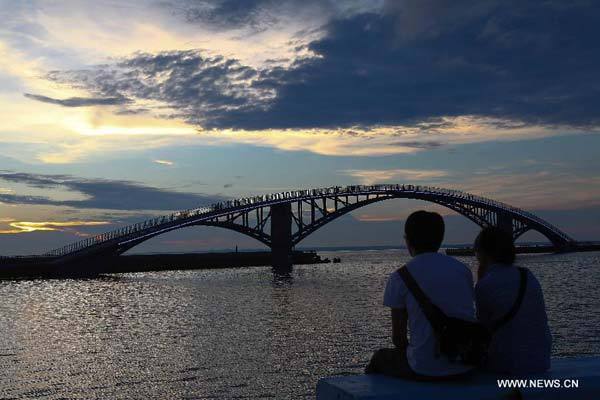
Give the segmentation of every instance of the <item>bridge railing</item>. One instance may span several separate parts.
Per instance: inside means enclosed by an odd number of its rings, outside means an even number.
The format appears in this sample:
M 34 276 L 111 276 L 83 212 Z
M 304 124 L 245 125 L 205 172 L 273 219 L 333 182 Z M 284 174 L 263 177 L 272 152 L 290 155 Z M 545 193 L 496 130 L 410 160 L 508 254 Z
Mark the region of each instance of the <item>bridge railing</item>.
M 168 223 L 201 215 L 216 210 L 215 204 L 214 206 L 178 211 L 165 216 L 160 216 L 103 233 L 75 242 L 53 250 L 44 254 L 46 256 L 60 256 L 79 251 L 91 246 L 99 245 L 103 243 L 112 241 L 116 239 L 130 236 Z
M 448 189 L 426 186 L 413 186 L 416 191 L 423 191 L 429 193 L 434 193 L 447 194 L 457 198 L 473 201 L 477 203 L 489 205 L 527 218 L 536 222 L 568 241 L 573 241 L 573 239 L 567 236 L 561 231 L 551 224 L 528 211 L 522 209 L 502 202 L 477 195 L 474 195 L 460 190 Z
M 380 192 L 387 193 L 400 191 L 427 194 L 437 194 L 449 197 L 461 199 L 487 205 L 519 215 L 535 221 L 568 241 L 572 240 L 555 227 L 533 214 L 519 208 L 491 199 L 457 190 L 422 185 L 388 184 L 379 184 L 375 185 L 353 185 L 344 187 L 338 186 L 288 191 L 230 200 L 216 203 L 209 206 L 179 211 L 167 215 L 153 218 L 90 237 L 53 250 L 44 254 L 44 256 L 61 256 L 80 251 L 86 248 L 103 244 L 119 239 L 137 235 L 143 232 L 148 232 L 165 225 L 206 215 L 216 211 L 227 210 L 234 210 L 262 204 L 266 205 L 289 200 L 311 198 L 323 196 L 356 195 L 370 194 Z

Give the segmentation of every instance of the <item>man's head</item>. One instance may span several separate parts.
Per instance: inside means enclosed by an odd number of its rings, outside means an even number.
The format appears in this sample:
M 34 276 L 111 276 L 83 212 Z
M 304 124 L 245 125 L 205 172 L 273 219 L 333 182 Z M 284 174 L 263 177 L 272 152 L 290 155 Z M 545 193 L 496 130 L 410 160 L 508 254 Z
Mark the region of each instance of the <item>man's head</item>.
M 420 210 L 413 213 L 408 217 L 405 223 L 405 238 L 407 246 L 411 255 L 415 255 L 427 252 L 437 252 L 439 249 L 443 240 L 445 229 L 443 218 L 437 213 Z
M 487 227 L 482 230 L 477 237 L 474 244 L 474 250 L 480 265 L 484 267 L 493 264 L 503 264 L 510 265 L 514 263 L 516 251 L 512 235 L 508 232 L 497 227 Z

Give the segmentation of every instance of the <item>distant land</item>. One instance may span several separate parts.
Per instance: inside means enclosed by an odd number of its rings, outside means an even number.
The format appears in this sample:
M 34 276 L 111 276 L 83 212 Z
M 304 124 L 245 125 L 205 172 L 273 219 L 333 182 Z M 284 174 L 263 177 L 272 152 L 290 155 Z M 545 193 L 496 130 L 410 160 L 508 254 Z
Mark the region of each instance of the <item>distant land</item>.
M 375 245 L 365 246 L 296 246 L 295 249 L 301 251 L 362 251 L 385 250 L 407 250 L 406 246 L 398 244 L 399 245 L 383 245 L 379 246 Z M 236 249 L 226 248 L 221 249 L 210 249 L 199 251 L 173 252 L 172 254 L 185 254 L 206 253 L 225 253 L 234 252 Z M 443 249 L 458 248 L 468 248 L 472 247 L 473 243 L 464 243 L 460 244 L 443 244 L 441 248 Z M 516 246 L 538 246 L 549 245 L 549 242 L 518 242 Z M 241 252 L 264 252 L 265 248 L 245 248 L 238 250 Z M 171 254 L 170 252 L 161 251 L 156 253 L 149 252 L 139 253 L 131 253 L 131 255 Z

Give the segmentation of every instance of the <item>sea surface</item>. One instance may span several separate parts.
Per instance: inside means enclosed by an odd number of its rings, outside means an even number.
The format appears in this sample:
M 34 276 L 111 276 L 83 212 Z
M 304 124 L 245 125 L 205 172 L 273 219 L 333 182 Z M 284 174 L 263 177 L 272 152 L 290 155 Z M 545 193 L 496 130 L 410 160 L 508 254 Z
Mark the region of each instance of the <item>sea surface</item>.
M 391 346 L 389 335 L 389 311 L 382 306 L 382 293 L 387 275 L 409 259 L 402 249 L 353 252 L 323 252 L 324 257 L 341 257 L 342 263 L 296 266 L 290 277 L 274 277 L 269 267 L 233 269 L 139 273 L 112 275 L 88 280 L 42 280 L 0 281 L 0 398 L 164 399 L 255 398 L 295 399 L 313 398 L 318 378 L 329 375 L 361 373 L 372 352 L 377 348 Z M 543 286 L 553 338 L 553 354 L 557 357 L 600 354 L 600 252 L 554 255 L 522 255 L 518 262 L 535 273 Z M 466 256 L 463 261 L 472 266 L 474 259 Z

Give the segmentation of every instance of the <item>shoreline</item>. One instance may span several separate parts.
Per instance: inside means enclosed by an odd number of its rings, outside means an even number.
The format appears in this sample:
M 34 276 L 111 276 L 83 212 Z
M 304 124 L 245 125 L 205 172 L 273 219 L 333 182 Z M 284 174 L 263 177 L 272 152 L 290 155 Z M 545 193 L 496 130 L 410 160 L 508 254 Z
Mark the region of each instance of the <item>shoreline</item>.
M 600 251 L 600 243 L 578 243 L 575 247 L 566 251 L 558 251 L 551 245 L 519 245 L 515 246 L 517 254 L 537 254 L 546 253 L 555 254 L 577 252 L 583 252 Z M 474 256 L 474 249 L 471 247 L 457 247 L 453 248 L 446 248 L 444 252 L 448 255 L 457 256 Z
M 0 258 L 0 279 L 54 278 L 58 277 L 63 278 L 87 276 L 96 276 L 100 274 L 111 273 L 145 272 L 156 271 L 217 269 L 224 268 L 238 268 L 271 265 L 271 252 L 267 251 L 240 252 L 155 254 L 124 255 L 93 260 L 82 265 L 78 264 L 57 264 L 55 258 L 49 257 L 8 257 Z M 324 259 L 314 251 L 292 251 L 292 263 L 296 265 L 303 264 L 310 264 L 329 263 L 330 259 Z

